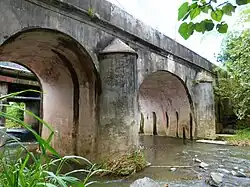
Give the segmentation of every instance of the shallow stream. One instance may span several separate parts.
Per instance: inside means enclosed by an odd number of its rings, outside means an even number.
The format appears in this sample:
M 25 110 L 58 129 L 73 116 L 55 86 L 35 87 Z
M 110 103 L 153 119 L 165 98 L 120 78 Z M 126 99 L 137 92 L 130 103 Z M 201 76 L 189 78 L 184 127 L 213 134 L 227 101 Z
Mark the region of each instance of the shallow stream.
M 144 148 L 147 161 L 151 163 L 152 165 L 144 170 L 127 179 L 104 178 L 100 180 L 100 183 L 92 186 L 95 187 L 100 187 L 104 186 L 113 187 L 127 187 L 136 179 L 145 177 L 149 177 L 158 182 L 162 186 L 168 185 L 170 187 L 191 187 L 189 186 L 199 187 L 208 186 L 204 181 L 209 178 L 211 172 L 221 172 L 220 169 L 224 169 L 228 171 L 231 171 L 237 168 L 242 170 L 248 177 L 250 173 L 250 147 L 239 147 L 220 145 L 197 143 L 190 141 L 184 142 L 180 139 L 176 139 L 158 136 L 140 136 L 140 145 Z M 246 187 L 250 187 L 250 178 L 235 177 L 231 173 L 227 174 L 222 172 L 224 174 L 222 186 L 233 187 L 237 186 Z M 210 165 L 205 169 L 199 167 L 200 163 L 193 161 L 196 158 Z M 177 170 L 175 171 L 170 171 L 171 166 Z

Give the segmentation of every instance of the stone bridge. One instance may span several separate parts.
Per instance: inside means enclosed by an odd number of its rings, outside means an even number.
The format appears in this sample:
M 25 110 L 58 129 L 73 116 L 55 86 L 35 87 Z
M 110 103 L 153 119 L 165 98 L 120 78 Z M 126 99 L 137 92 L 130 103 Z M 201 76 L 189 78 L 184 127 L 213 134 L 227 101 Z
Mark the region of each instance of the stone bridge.
M 151 135 L 157 135 L 192 138 L 209 138 L 215 134 L 215 124 L 212 64 L 200 56 L 159 32 L 151 28 L 114 5 L 104 0 L 0 0 L 0 17 L 0 61 L 14 62 L 24 66 L 34 73 L 37 77 L 44 93 L 42 99 L 42 118 L 51 124 L 56 132 L 52 144 L 61 154 L 72 154 L 83 155 L 93 159 L 97 156 L 108 155 L 115 152 L 125 151 L 138 145 L 138 137 L 140 133 Z M 44 126 L 42 132 L 43 137 L 48 136 L 48 131 Z

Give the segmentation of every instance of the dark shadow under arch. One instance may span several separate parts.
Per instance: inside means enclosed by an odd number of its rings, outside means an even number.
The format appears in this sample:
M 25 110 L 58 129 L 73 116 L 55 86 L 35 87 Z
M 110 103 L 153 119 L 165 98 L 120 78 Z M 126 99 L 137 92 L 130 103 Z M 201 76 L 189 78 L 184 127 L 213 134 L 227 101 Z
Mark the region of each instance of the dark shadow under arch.
M 141 113 L 140 124 L 139 134 L 143 134 L 144 132 L 144 117 L 143 113 Z
M 169 127 L 169 117 L 167 112 L 165 112 L 166 122 L 166 126 L 168 130 Z
M 179 137 L 179 114 L 176 110 L 176 137 Z
M 157 135 L 158 134 L 157 131 L 157 117 L 155 112 L 152 112 L 153 116 L 153 135 Z

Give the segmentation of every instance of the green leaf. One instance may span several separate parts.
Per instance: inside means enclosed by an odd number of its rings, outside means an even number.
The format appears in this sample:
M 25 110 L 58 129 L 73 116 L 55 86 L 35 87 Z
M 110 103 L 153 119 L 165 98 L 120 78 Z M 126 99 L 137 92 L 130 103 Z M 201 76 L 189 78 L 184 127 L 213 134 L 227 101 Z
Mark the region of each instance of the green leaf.
M 59 186 L 63 187 L 67 187 L 67 184 L 63 181 L 61 177 L 57 176 L 52 172 L 48 171 L 42 171 L 50 177 L 48 178 L 53 178 L 53 180 L 57 182 Z
M 209 20 L 208 19 L 204 20 L 205 23 L 205 27 L 207 31 L 209 31 L 213 30 L 214 26 L 214 24 L 212 20 Z
M 196 1 L 195 3 L 191 4 L 189 8 L 191 9 L 189 10 L 194 9 L 198 7 L 198 3 Z
M 198 32 L 206 33 L 204 32 L 206 31 L 205 22 L 203 21 L 199 23 L 196 23 L 195 26 L 195 30 Z
M 223 15 L 223 11 L 218 9 L 216 10 L 211 12 L 211 18 L 216 21 L 220 22 L 222 19 Z
M 209 31 L 213 30 L 214 26 L 214 24 L 212 20 L 204 19 L 206 20 L 201 21 L 200 23 L 196 23 L 195 26 L 194 30 L 195 29 L 198 33 L 199 32 L 205 33 L 205 31 Z
M 181 24 L 178 31 L 180 34 L 184 39 L 188 39 L 190 36 L 187 35 L 188 26 L 189 25 L 185 22 Z
M 248 0 L 236 0 L 236 4 L 239 5 L 244 5 L 250 3 L 250 1 Z
M 209 9 L 210 9 L 209 6 L 206 6 L 204 7 L 200 10 L 204 13 L 208 13 Z
M 185 22 L 181 24 L 178 31 L 182 37 L 186 40 L 187 39 L 193 34 L 194 28 L 194 24 L 191 22 L 188 24 Z
M 234 13 L 235 11 L 236 6 L 234 6 L 230 3 L 227 3 L 226 5 L 222 7 L 222 12 L 223 10 L 224 14 L 231 16 L 233 11 Z
M 219 23 L 221 24 L 217 24 L 216 28 L 219 33 L 226 33 L 228 29 L 228 25 L 225 23 Z
M 201 10 L 199 7 L 196 8 L 190 11 L 190 16 L 191 20 L 192 20 L 200 14 Z
M 188 17 L 190 14 L 190 12 L 188 12 L 184 17 L 182 20 L 183 21 L 185 21 Z
M 207 5 L 206 0 L 200 0 L 200 2 L 202 5 L 206 5 L 206 3 Z
M 183 3 L 179 8 L 178 11 L 178 21 L 180 21 L 189 11 L 189 6 L 188 2 Z

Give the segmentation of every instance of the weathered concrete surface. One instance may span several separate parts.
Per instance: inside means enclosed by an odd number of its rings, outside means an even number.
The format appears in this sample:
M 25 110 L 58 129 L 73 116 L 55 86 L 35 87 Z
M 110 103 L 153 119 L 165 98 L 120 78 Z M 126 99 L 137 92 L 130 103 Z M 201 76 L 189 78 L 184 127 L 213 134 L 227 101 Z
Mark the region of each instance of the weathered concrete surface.
M 194 88 L 195 92 L 195 97 L 199 98 L 201 100 L 194 100 L 197 111 L 196 112 L 197 120 L 199 123 L 199 125 L 196 130 L 196 137 L 200 138 L 204 137 L 215 138 L 216 127 L 215 126 L 215 113 L 214 98 L 213 91 L 213 87 L 212 83 L 213 79 L 205 72 L 199 72 L 197 75 Z
M 205 131 L 208 126 L 211 130 L 201 136 L 209 136 L 215 133 L 213 127 L 215 118 L 213 112 L 213 105 L 204 108 L 200 112 L 201 106 L 200 102 L 205 99 L 212 103 L 213 94 L 211 89 L 195 86 L 194 81 L 198 72 L 205 71 L 211 77 L 211 63 L 193 52 L 160 33 L 147 26 L 105 0 L 87 0 L 83 1 L 77 0 L 16 0 L 12 1 L 6 0 L 0 0 L 0 6 L 1 17 L 0 24 L 5 26 L 0 28 L 0 61 L 13 61 L 23 65 L 34 72 L 40 81 L 44 92 L 43 99 L 43 118 L 54 126 L 56 133 L 53 143 L 54 147 L 64 154 L 71 154 L 88 155 L 92 159 L 97 147 L 98 131 L 98 121 L 106 116 L 99 116 L 99 108 L 103 107 L 99 101 L 100 97 L 102 80 L 99 79 L 99 64 L 98 55 L 114 38 L 119 38 L 136 51 L 138 56 L 135 74 L 135 89 L 137 93 L 134 99 L 139 99 L 138 91 L 141 84 L 147 76 L 160 70 L 165 70 L 177 76 L 186 87 L 189 98 L 193 124 L 195 128 L 194 137 L 198 131 Z M 139 105 L 134 109 L 137 122 L 132 129 L 137 132 L 139 131 L 139 122 L 140 116 Z M 93 17 L 89 16 L 87 12 L 88 8 L 92 8 L 99 16 Z M 48 132 L 43 128 L 43 136 L 47 136 Z M 203 90 L 203 94 L 199 95 L 199 89 Z M 115 130 L 119 129 L 118 123 Z M 121 93 L 126 92 L 121 89 Z M 204 123 L 208 123 L 207 127 Z
M 138 132 L 135 115 L 136 89 L 136 78 L 135 74 L 136 66 L 137 54 L 125 44 L 119 40 L 115 39 L 111 44 L 104 49 L 100 55 L 100 77 L 102 81 L 102 92 L 100 100 L 100 120 L 98 141 L 99 145 L 98 150 L 104 157 L 106 153 L 114 152 L 118 153 L 125 152 L 130 149 L 133 149 L 138 143 Z

